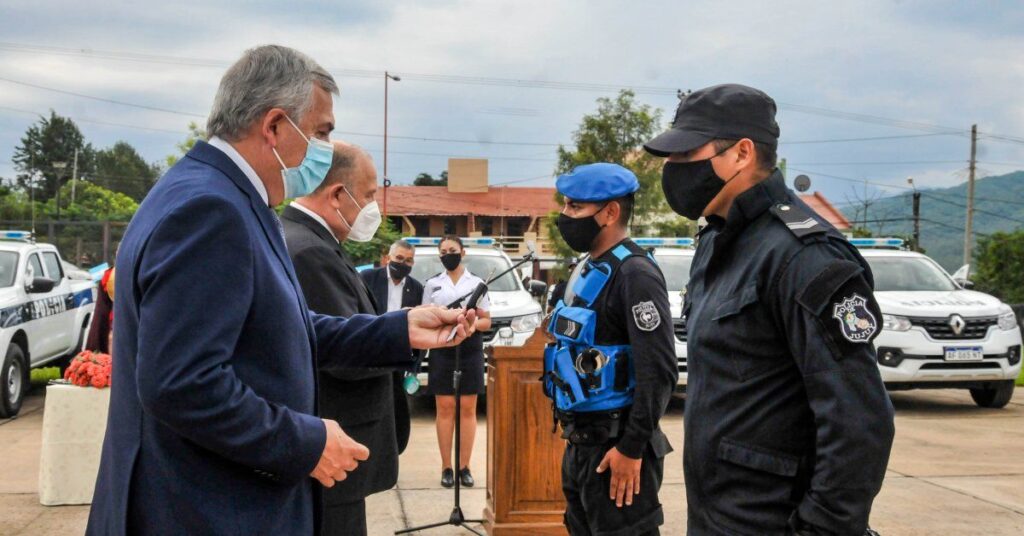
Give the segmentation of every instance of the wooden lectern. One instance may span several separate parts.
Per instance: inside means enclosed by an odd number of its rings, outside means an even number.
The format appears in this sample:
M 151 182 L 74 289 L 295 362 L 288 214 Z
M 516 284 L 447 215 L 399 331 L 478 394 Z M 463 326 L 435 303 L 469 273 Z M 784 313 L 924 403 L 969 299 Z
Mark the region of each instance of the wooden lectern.
M 563 523 L 565 502 L 561 487 L 561 462 L 565 444 L 558 433 L 552 433 L 552 413 L 550 400 L 544 396 L 540 379 L 542 373 L 545 338 L 539 328 L 523 347 L 494 347 L 489 359 L 487 386 L 487 505 L 484 511 L 484 525 L 490 536 L 551 535 L 567 535 Z

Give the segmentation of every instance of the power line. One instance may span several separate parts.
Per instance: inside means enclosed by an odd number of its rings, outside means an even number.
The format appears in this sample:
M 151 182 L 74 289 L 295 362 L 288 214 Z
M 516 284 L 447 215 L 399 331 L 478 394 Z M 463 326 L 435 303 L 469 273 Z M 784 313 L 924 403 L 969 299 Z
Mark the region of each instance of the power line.
M 205 115 L 192 112 L 171 109 L 85 94 L 4 77 L 0 77 L 0 81 L 4 81 L 9 83 L 111 104 L 190 117 L 206 119 Z M 396 135 L 388 135 L 396 139 L 405 139 L 418 141 L 456 143 L 557 147 L 567 144 L 546 142 L 498 141 L 423 137 Z M 960 135 L 964 133 L 950 129 L 953 127 L 935 127 L 945 129 L 944 131 L 919 135 L 887 136 L 810 140 L 781 141 L 780 144 L 791 144 L 840 143 L 921 137 L 941 135 Z M 383 134 L 356 132 L 337 131 L 338 134 L 357 136 L 383 137 Z M 89 121 L 101 124 L 168 132 L 162 129 Z M 1001 139 L 1012 140 L 1012 137 L 997 137 Z M 849 113 L 835 111 L 836 115 Z M 5 47 L 0 43 L 0 50 Z M 994 135 L 988 136 L 992 138 L 998 138 Z M 26 112 L 25 110 L 11 110 Z M 922 123 L 914 123 L 920 125 L 926 125 Z M 1019 142 L 1024 143 L 1022 138 Z
M 922 160 L 920 161 L 860 161 L 838 162 L 801 162 L 795 164 L 797 165 L 884 165 L 906 165 L 937 164 L 966 163 L 966 160 Z
M 84 123 L 88 123 L 126 128 L 174 134 L 179 135 L 187 133 L 184 131 L 180 131 L 135 125 L 119 123 L 101 121 L 78 117 L 70 117 L 73 121 Z M 0 106 L 0 109 L 34 115 L 40 117 L 45 117 L 45 115 L 37 112 L 5 106 Z
M 935 133 L 898 135 L 851 138 L 812 140 L 780 141 L 780 145 L 814 144 L 829 143 L 835 143 L 856 142 L 900 139 L 930 137 L 939 136 L 956 135 L 955 133 L 945 132 L 939 132 Z
M 998 213 L 984 210 L 974 207 L 974 212 L 981 213 L 1022 224 L 1024 224 L 1024 220 Z M 922 192 L 923 195 L 934 200 L 966 209 L 967 205 L 944 199 L 930 195 L 926 192 Z
M 630 84 L 587 83 L 579 82 L 536 80 L 474 76 L 403 72 L 401 76 L 407 80 L 465 85 L 500 86 L 539 89 L 549 89 L 606 92 L 628 88 L 636 93 L 666 96 L 678 94 L 679 88 L 663 86 L 642 86 Z M 25 53 L 62 55 L 150 63 L 210 67 L 220 67 L 232 64 L 225 60 L 202 58 L 191 58 L 93 49 L 44 46 L 6 42 L 0 42 L 0 50 Z M 923 131 L 939 134 L 966 134 L 966 129 L 860 113 L 851 112 L 801 104 L 777 102 L 779 108 L 796 112 L 840 119 Z M 329 68 L 333 74 L 346 77 L 375 78 L 380 76 L 382 70 Z M 1024 138 L 994 134 L 986 134 L 990 138 L 1024 144 Z
M 206 118 L 206 116 L 194 113 L 134 103 L 83 94 L 16 80 L 4 77 L 0 77 L 0 81 L 47 91 L 70 95 L 91 100 L 155 111 L 193 117 Z

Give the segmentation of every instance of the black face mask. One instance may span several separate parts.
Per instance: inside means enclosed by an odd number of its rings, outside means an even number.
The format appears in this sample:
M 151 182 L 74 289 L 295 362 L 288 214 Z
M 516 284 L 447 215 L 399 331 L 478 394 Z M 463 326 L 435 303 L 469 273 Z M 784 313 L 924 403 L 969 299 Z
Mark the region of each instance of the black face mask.
M 411 271 L 412 267 L 406 264 L 393 261 L 389 262 L 390 276 L 394 279 L 399 281 L 403 279 L 408 276 Z
M 451 271 L 455 270 L 460 264 L 462 259 L 461 253 L 450 253 L 441 255 L 441 261 L 446 270 Z
M 728 181 L 718 176 L 714 171 L 711 160 L 731 148 L 731 146 L 720 151 L 710 158 L 704 160 L 689 162 L 666 162 L 663 168 L 662 186 L 667 202 L 674 212 L 693 220 L 699 218 L 710 203 L 721 191 Z
M 556 224 L 563 238 L 569 247 L 578 252 L 588 252 L 597 236 L 601 232 L 602 228 L 593 217 L 605 207 L 601 207 L 594 215 L 577 218 L 573 218 L 561 213 L 557 219 Z

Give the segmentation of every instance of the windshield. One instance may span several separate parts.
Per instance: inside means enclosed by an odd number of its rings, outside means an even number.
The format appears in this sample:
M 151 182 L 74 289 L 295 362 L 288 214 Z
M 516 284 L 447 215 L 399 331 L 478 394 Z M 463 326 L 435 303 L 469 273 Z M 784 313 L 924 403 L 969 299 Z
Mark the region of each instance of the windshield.
M 957 290 L 958 287 L 939 266 L 929 259 L 916 257 L 867 257 L 868 262 L 872 269 L 875 285 L 875 291 L 946 291 Z
M 0 287 L 8 287 L 13 285 L 15 280 L 18 260 L 18 253 L 14 252 L 0 252 Z
M 510 268 L 511 264 L 505 257 L 494 255 L 474 255 L 468 252 L 463 261 L 470 272 L 486 281 L 489 277 L 493 277 Z M 436 250 L 428 253 L 418 250 L 415 259 L 415 263 L 411 272 L 412 277 L 422 282 L 444 271 Z M 489 291 L 493 292 L 510 291 L 520 290 L 516 277 L 516 270 L 508 273 L 489 285 Z
M 663 255 L 654 254 L 657 262 L 666 280 L 666 286 L 668 291 L 673 292 L 677 292 L 684 289 L 689 279 L 690 269 L 693 257 L 689 255 Z

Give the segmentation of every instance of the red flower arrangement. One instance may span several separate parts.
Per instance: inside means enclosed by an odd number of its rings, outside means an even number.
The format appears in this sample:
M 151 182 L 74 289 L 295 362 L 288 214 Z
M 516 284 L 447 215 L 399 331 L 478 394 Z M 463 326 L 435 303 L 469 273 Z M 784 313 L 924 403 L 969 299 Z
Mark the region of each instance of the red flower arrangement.
M 64 374 L 64 379 L 78 386 L 85 387 L 106 388 L 110 386 L 111 366 L 111 355 L 85 350 L 78 354 L 71 362 Z

